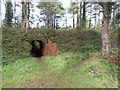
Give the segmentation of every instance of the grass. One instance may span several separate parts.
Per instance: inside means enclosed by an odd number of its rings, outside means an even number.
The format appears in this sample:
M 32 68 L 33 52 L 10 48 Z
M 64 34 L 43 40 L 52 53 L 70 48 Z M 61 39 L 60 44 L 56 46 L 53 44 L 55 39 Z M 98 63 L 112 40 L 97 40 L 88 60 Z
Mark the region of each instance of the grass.
M 53 56 L 44 56 L 42 59 L 43 62 L 39 63 L 39 61 L 35 58 L 31 57 L 20 60 L 18 60 L 14 63 L 3 67 L 3 74 L 2 72 L 3 78 L 3 88 L 14 88 L 35 87 L 40 87 L 44 88 L 48 87 L 55 88 L 116 88 L 118 87 L 117 72 L 118 67 L 112 64 L 110 64 L 103 58 L 99 56 L 99 55 L 90 60 L 82 65 L 75 69 L 66 69 L 69 67 L 73 67 L 76 63 L 81 61 L 83 56 L 81 53 L 61 53 L 61 54 Z M 41 83 L 43 80 L 46 84 L 44 85 L 40 85 L 40 81 Z M 62 75 L 60 74 L 65 73 Z
M 3 33 L 3 64 L 4 64 L 3 68 L 2 79 L 3 79 L 2 86 L 4 88 L 22 88 L 26 87 L 37 88 L 68 88 L 117 88 L 118 86 L 118 79 L 117 81 L 118 72 L 117 74 L 118 69 L 118 65 L 113 64 L 117 62 L 118 62 L 119 58 L 118 57 L 118 52 L 117 45 L 118 43 L 117 30 L 116 30 L 110 34 L 111 42 L 111 46 L 112 48 L 109 56 L 103 57 L 102 58 L 99 54 L 95 57 L 88 61 L 82 65 L 75 69 L 73 68 L 72 67 L 86 58 L 90 56 L 95 52 L 99 51 L 100 50 L 102 45 L 101 42 L 101 34 L 99 31 L 91 30 L 83 30 L 79 31 L 75 30 L 57 30 L 59 31 L 54 30 L 29 30 L 27 35 L 25 34 L 23 30 L 15 30 L 11 31 L 6 29 Z M 40 38 L 41 37 L 47 38 L 46 39 L 46 43 L 48 38 L 50 38 L 51 39 L 53 43 L 55 43 L 57 47 L 60 51 L 61 52 L 57 55 L 51 56 L 53 55 L 42 57 L 42 62 L 38 63 L 40 62 L 35 58 L 30 56 L 29 50 L 31 49 L 30 45 L 28 41 L 31 40 Z M 38 35 L 42 32 L 41 36 Z M 35 35 L 33 35 L 33 31 L 34 31 Z M 67 68 L 71 68 L 73 69 L 69 69 Z

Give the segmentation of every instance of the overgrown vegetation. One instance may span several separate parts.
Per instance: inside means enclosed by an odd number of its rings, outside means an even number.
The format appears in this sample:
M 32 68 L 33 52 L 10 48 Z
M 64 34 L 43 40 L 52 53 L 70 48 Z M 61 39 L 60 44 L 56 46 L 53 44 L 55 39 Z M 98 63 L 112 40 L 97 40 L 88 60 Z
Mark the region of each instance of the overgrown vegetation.
M 61 52 L 74 52 L 72 53 L 80 52 L 86 55 L 87 56 L 89 56 L 89 54 L 97 51 L 101 49 L 101 44 L 100 33 L 94 30 L 61 30 L 57 30 L 49 29 L 51 30 L 45 29 L 30 29 L 26 34 L 24 28 L 23 30 L 21 29 L 7 28 L 3 28 L 3 36 L 2 34 L 3 40 L 3 44 L 2 42 L 3 50 L 3 63 L 4 65 L 15 61 L 15 60 L 19 58 L 23 58 L 31 56 L 30 53 L 31 47 L 30 42 L 34 40 L 43 40 L 46 44 L 48 39 L 48 38 L 54 43 L 55 43 L 57 47 L 60 51 Z
M 73 68 L 78 62 L 80 62 L 91 55 L 95 52 L 99 51 L 101 48 L 101 44 L 100 33 L 99 31 L 91 30 L 74 30 L 76 29 L 70 30 L 61 30 L 35 29 L 31 29 L 26 33 L 21 29 L 7 28 L 3 28 L 3 63 L 4 63 L 2 76 L 3 74 L 3 88 L 13 88 L 11 87 L 17 88 L 21 88 L 27 87 L 36 88 L 54 88 L 56 87 L 61 88 L 59 87 L 68 88 L 102 88 L 100 87 L 109 88 L 117 88 L 118 86 L 118 62 L 117 64 L 115 63 L 119 61 L 118 52 L 118 46 L 117 42 L 118 36 L 118 30 L 110 31 L 111 43 L 111 50 L 110 55 L 103 57 L 99 54 L 95 57 L 84 64 L 76 68 L 77 69 Z M 31 48 L 30 41 L 35 40 L 43 40 L 47 43 L 48 38 L 52 40 L 57 46 L 57 47 L 60 51 L 60 53 L 56 55 L 51 55 L 42 57 L 42 60 L 39 61 L 39 60 L 33 57 L 31 57 L 30 52 Z
M 5 17 L 1 19 L 3 23 L 0 23 L 0 29 L 2 26 L 2 48 L 3 74 L 2 72 L 3 78 L 3 88 L 47 88 L 56 88 L 54 87 L 61 88 L 100 88 L 118 88 L 118 79 L 120 79 L 118 76 L 119 66 L 119 62 L 120 58 L 118 54 L 119 51 L 118 48 L 120 46 L 120 42 L 118 42 L 119 34 L 117 28 L 119 28 L 119 6 L 120 2 L 82 2 L 81 0 L 73 1 L 70 6 L 68 3 L 69 8 L 65 8 L 65 6 L 62 1 L 55 0 L 55 2 L 40 2 L 36 7 L 35 2 L 24 1 L 22 3 L 21 0 L 16 1 L 12 1 L 8 2 L 7 1 L 3 2 L 0 1 L 0 6 L 4 5 L 6 10 Z M 49 48 L 49 54 L 54 52 L 58 52 L 57 55 L 53 55 L 41 56 L 47 54 L 47 48 Z M 43 48 L 45 44 L 49 43 L 48 47 Z M 73 22 L 73 26 L 71 25 L 70 22 Z M 20 11 L 19 14 L 16 10 Z M 73 20 L 69 19 L 73 17 Z M 90 28 L 94 28 L 93 30 Z M 38 28 L 31 28 L 36 27 Z M 1 12 L 1 6 L 0 9 Z M 86 29 L 89 28 L 89 30 Z

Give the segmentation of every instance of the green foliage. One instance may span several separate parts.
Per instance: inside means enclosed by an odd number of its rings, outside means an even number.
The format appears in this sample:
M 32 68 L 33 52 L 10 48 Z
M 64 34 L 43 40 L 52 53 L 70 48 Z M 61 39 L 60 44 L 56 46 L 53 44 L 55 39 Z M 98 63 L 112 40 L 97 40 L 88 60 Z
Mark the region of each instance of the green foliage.
M 3 83 L 2 81 L 3 87 L 4 88 L 29 88 L 27 87 L 36 88 L 78 88 L 117 88 L 118 86 L 118 81 L 117 76 L 118 76 L 117 72 L 119 67 L 112 64 L 109 64 L 107 60 L 103 58 L 99 55 L 91 60 L 87 61 L 87 62 L 80 66 L 75 69 L 74 68 L 70 69 L 66 69 L 69 67 L 73 67 L 78 60 L 80 62 L 83 55 L 82 53 L 63 53 L 58 55 L 52 56 L 53 55 L 49 56 L 42 57 L 42 59 L 41 63 L 36 59 L 31 57 L 17 60 L 15 63 L 8 65 L 4 66 L 3 69 L 2 77 Z M 41 85 L 42 84 L 38 82 L 45 82 L 45 84 Z M 16 81 L 17 79 L 17 83 Z
M 77 8 L 77 3 L 75 2 L 70 2 L 70 9 L 69 7 L 68 12 L 74 15 L 77 14 L 78 8 L 77 10 L 78 6 Z
M 56 0 L 56 2 L 42 2 L 41 1 L 37 7 L 41 9 L 43 11 L 41 12 L 45 14 L 45 15 L 49 13 L 49 15 L 53 14 L 51 15 L 56 14 L 64 15 L 64 8 L 62 7 L 62 3 L 61 2 L 57 2 L 58 1 Z
M 5 20 L 4 21 L 5 25 L 11 27 L 12 25 L 13 13 L 13 7 L 11 2 L 6 2 L 6 7 Z
M 3 41 L 2 45 L 3 51 L 3 64 L 7 64 L 12 62 L 18 58 L 22 58 L 26 57 L 31 56 L 30 54 L 31 46 L 30 42 L 34 40 L 43 40 L 46 44 L 48 41 L 49 38 L 53 43 L 55 43 L 57 47 L 58 50 L 59 48 L 60 52 L 74 52 L 72 53 L 80 52 L 84 54 L 84 53 L 89 52 L 93 52 L 97 51 L 101 49 L 101 37 L 99 32 L 92 30 L 85 30 L 81 31 L 77 30 L 65 30 L 43 29 L 31 29 L 26 33 L 25 34 L 25 29 L 6 28 L 5 28 L 2 29 L 3 34 L 2 37 Z M 86 54 L 86 55 L 90 56 L 87 54 Z

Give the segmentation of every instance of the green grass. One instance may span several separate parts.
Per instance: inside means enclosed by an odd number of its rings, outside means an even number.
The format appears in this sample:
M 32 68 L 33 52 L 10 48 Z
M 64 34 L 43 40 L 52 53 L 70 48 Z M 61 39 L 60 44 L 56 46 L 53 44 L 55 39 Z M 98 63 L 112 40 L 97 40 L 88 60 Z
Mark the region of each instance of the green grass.
M 81 53 L 61 53 L 61 54 L 53 56 L 44 56 L 42 59 L 43 62 L 39 63 L 39 61 L 35 58 L 30 57 L 28 58 L 22 59 L 15 61 L 15 63 L 8 65 L 4 66 L 2 75 L 3 77 L 3 84 L 2 82 L 3 88 L 20 88 L 29 87 L 30 84 L 30 87 L 38 87 L 47 88 L 45 87 L 58 88 L 116 88 L 118 87 L 117 72 L 118 67 L 112 64 L 109 64 L 106 59 L 100 57 L 99 55 L 75 69 L 67 69 L 68 67 L 72 67 L 78 62 L 80 62 L 83 56 Z M 41 86 L 39 85 L 41 84 L 37 82 L 39 82 L 42 80 L 47 81 L 45 85 Z M 52 81 L 48 80 L 49 78 L 53 78 Z M 62 73 L 64 73 L 63 75 L 59 75 Z M 53 76 L 51 75 L 52 73 L 53 75 Z M 58 78 L 55 77 L 58 76 Z M 26 82 L 27 84 L 24 83 Z
M 3 67 L 2 80 L 3 78 L 2 87 L 5 88 L 19 88 L 30 87 L 34 88 L 35 87 L 40 88 L 40 87 L 44 88 L 48 87 L 55 88 L 87 88 L 116 88 L 118 87 L 118 83 L 117 76 L 118 66 L 113 63 L 113 62 L 117 62 L 119 60 L 118 55 L 118 49 L 117 47 L 118 43 L 117 30 L 116 30 L 110 34 L 111 42 L 111 46 L 112 48 L 109 56 L 103 57 L 99 55 L 75 69 L 67 69 L 72 67 L 82 60 L 90 56 L 95 52 L 99 51 L 100 50 L 102 45 L 101 40 L 101 34 L 99 31 L 93 30 L 51 30 L 45 29 L 41 30 L 37 29 L 33 29 L 28 30 L 28 34 L 24 33 L 24 30 L 17 30 L 12 28 L 8 29 L 3 29 L 3 44 L 2 42 L 3 50 Z M 38 38 L 41 40 L 45 40 L 46 44 L 47 43 L 47 39 L 50 38 L 52 42 L 56 44 L 58 50 L 59 48 L 60 52 L 58 55 L 57 55 L 51 56 L 53 55 L 42 57 L 42 61 L 40 64 L 39 61 L 35 58 L 31 57 L 30 53 L 31 47 L 30 42 L 28 41 L 37 40 Z M 45 83 L 45 85 L 44 85 L 40 83 Z M 35 35 L 32 34 L 34 33 Z

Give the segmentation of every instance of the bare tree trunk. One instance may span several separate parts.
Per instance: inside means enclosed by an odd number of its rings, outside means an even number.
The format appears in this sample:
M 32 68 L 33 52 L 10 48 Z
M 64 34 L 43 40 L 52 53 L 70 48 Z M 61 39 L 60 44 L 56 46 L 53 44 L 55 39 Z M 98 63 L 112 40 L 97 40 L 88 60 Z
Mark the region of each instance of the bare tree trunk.
M 74 12 L 73 15 L 73 29 L 75 26 L 74 21 L 75 23 L 74 18 Z
M 26 28 L 29 28 L 29 1 L 27 0 L 26 6 L 27 10 L 26 21 Z
M 91 19 L 92 7 L 92 3 L 90 1 L 90 8 L 91 6 L 90 13 L 90 17 L 89 24 L 89 28 L 91 28 Z
M 49 15 L 47 13 L 46 22 L 46 28 L 49 28 Z
M 67 16 L 66 18 L 66 29 L 67 27 Z
M 100 25 L 100 5 L 98 5 L 99 7 L 98 18 L 99 16 L 98 22 L 99 27 Z
M 25 28 L 25 0 L 24 1 L 23 3 L 22 1 L 22 28 Z
M 96 10 L 95 21 L 95 27 L 96 29 L 98 24 L 97 19 L 97 3 L 95 6 Z
M 23 27 L 25 28 L 26 26 L 26 18 L 27 20 L 26 13 L 26 0 L 24 0 L 24 17 L 25 15 L 24 22 L 23 26 L 24 25 Z
M 1 12 L 2 8 L 1 10 L 2 7 L 1 0 L 0 1 L 0 27 L 1 29 L 1 24 L 2 18 L 1 20 L 2 16 L 2 10 Z M 0 29 L 0 31 L 1 31 L 1 30 Z
M 22 3 L 23 7 L 22 5 L 23 15 L 22 19 L 23 25 L 22 23 L 23 28 L 29 28 L 29 4 L 28 0 L 24 0 L 23 5 Z
M 78 18 L 77 16 L 78 21 L 77 28 L 81 28 L 81 7 L 80 9 L 81 5 L 81 0 L 78 0 Z
M 107 2 L 102 2 L 100 3 L 103 8 L 103 14 L 102 27 L 102 38 L 101 36 L 102 40 L 102 55 L 105 56 L 103 55 L 108 55 L 109 54 L 110 44 L 110 40 L 108 31 L 109 29 L 108 25 L 108 21 L 106 20 L 108 20 L 107 7 Z
M 86 28 L 86 2 L 84 2 L 83 7 L 83 13 L 82 26 L 84 28 Z
M 14 1 L 14 16 L 15 22 L 14 20 L 14 25 L 16 28 L 16 1 Z
M 52 18 L 52 14 L 51 13 L 50 18 L 49 27 L 52 28 L 52 24 L 53 20 Z
M 116 27 L 116 22 L 115 17 L 116 19 L 116 15 L 115 11 L 116 11 L 114 6 L 113 17 L 113 29 L 117 28 Z
M 112 28 L 112 23 L 113 21 L 112 20 L 113 16 L 112 18 L 113 8 L 111 11 L 110 23 L 110 31 Z
M 56 13 L 54 16 L 54 25 L 53 25 L 55 29 L 55 21 Z

